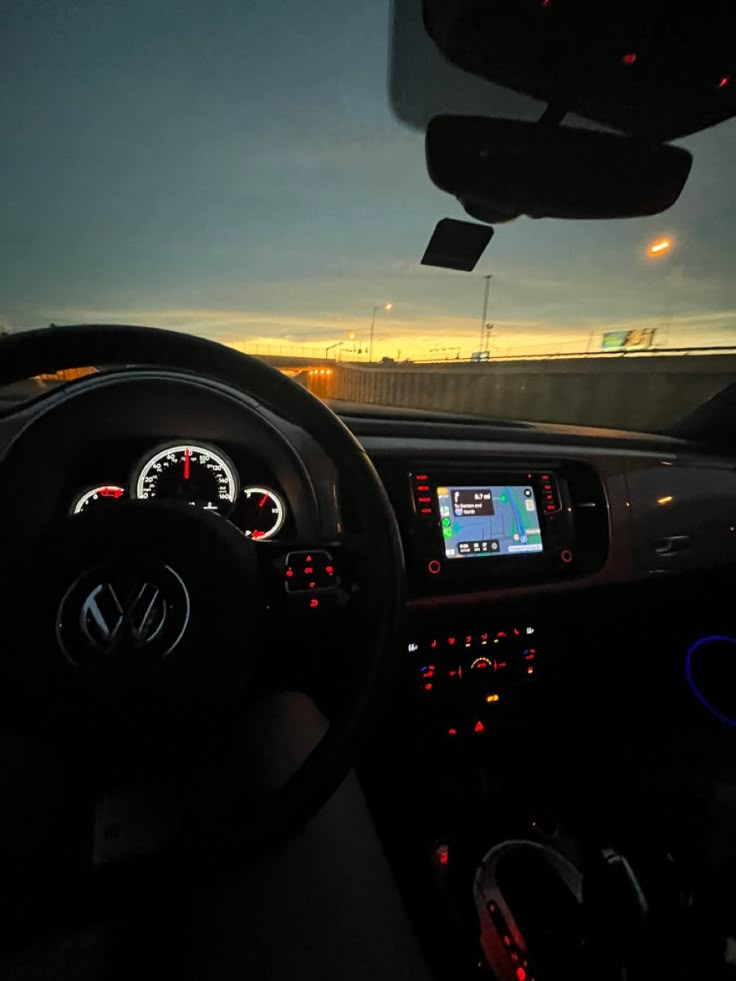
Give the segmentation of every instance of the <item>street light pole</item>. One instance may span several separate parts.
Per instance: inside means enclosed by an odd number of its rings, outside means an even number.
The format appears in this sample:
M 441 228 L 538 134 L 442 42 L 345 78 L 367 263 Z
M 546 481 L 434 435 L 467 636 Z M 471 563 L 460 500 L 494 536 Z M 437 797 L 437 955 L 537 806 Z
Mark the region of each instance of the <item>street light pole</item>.
M 373 359 L 373 354 L 374 332 L 376 311 L 381 307 L 373 306 L 372 310 L 372 314 L 370 330 L 369 349 L 369 363 L 372 363 Z
M 485 275 L 485 286 L 483 310 L 481 322 L 479 352 L 484 349 L 485 326 L 487 318 L 491 274 Z
M 369 363 L 373 363 L 373 347 L 374 335 L 375 319 L 377 311 L 381 309 L 389 312 L 393 307 L 393 303 L 387 303 L 382 305 L 377 305 L 372 307 L 372 314 L 370 330 L 369 349 Z

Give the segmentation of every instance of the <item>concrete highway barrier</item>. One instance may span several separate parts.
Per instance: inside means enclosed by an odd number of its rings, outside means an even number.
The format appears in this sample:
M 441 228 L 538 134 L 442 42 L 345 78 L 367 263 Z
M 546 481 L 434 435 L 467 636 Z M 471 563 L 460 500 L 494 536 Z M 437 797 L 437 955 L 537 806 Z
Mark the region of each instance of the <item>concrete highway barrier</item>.
M 473 363 L 452 361 L 445 364 L 369 366 L 336 364 L 332 375 L 304 374 L 303 382 L 319 396 L 351 402 L 420 408 L 485 416 L 653 431 L 663 430 L 736 379 L 736 353 L 732 354 L 594 357 Z

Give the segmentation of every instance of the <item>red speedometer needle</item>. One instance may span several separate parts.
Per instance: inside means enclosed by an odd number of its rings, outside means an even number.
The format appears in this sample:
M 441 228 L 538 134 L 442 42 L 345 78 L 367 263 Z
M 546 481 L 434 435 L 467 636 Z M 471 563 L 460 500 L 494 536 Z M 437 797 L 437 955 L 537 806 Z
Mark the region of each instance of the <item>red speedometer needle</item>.
M 262 498 L 259 503 L 259 508 L 261 508 L 267 503 L 268 499 L 268 494 L 264 494 Z
M 184 458 L 184 479 L 187 480 L 190 478 L 190 452 L 189 448 L 186 448 Z

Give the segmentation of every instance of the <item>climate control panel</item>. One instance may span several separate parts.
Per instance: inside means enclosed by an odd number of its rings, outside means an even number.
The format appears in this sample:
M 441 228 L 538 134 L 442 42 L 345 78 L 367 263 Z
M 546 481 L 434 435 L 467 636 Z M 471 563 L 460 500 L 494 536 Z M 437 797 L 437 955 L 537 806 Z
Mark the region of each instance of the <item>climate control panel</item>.
M 405 655 L 411 689 L 417 700 L 443 729 L 448 737 L 482 733 L 503 713 L 506 706 L 516 704 L 545 668 L 540 635 L 535 625 L 523 623 L 507 625 L 488 624 L 472 630 L 444 629 L 436 632 L 422 631 L 407 636 Z

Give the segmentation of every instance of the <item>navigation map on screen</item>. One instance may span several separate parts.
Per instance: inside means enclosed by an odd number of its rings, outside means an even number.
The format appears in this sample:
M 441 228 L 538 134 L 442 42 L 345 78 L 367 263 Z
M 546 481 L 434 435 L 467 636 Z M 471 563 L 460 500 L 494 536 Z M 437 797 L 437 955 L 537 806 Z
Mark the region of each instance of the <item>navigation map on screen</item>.
M 534 492 L 532 486 L 438 486 L 437 493 L 446 558 L 483 557 L 524 553 L 543 552 L 543 546 Z

